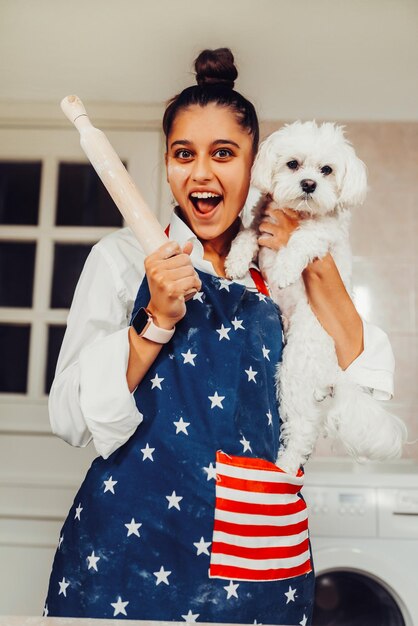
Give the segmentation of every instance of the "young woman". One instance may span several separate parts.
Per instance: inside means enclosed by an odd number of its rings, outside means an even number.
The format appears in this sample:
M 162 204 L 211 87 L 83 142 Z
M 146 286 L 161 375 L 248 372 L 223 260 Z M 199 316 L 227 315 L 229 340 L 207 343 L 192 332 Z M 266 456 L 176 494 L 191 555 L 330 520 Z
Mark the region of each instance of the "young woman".
M 50 397 L 52 431 L 73 445 L 85 446 L 92 438 L 99 454 L 87 474 L 61 531 L 44 612 L 52 616 L 285 624 L 311 624 L 314 582 L 305 504 L 300 495 L 304 472 L 289 476 L 275 466 L 280 436 L 280 419 L 274 390 L 274 372 L 282 350 L 280 314 L 255 266 L 240 283 L 225 280 L 224 262 L 240 224 L 240 214 L 248 194 L 251 168 L 258 144 L 258 124 L 254 106 L 233 89 L 237 73 L 230 50 L 203 51 L 196 61 L 197 84 L 172 99 L 162 120 L 167 142 L 167 178 L 177 205 L 168 227 L 171 241 L 146 258 L 128 228 L 99 241 L 90 254 L 76 291 Z M 311 264 L 303 273 L 311 307 L 334 340 L 341 368 L 351 367 L 353 378 L 376 393 L 391 394 L 391 348 L 383 331 L 362 322 L 345 290 L 330 255 Z M 299 220 L 294 213 L 283 214 L 272 206 L 268 210 L 276 222 L 262 222 L 259 243 L 275 249 L 285 245 Z M 390 360 L 386 371 L 382 370 L 378 385 L 367 380 L 367 363 L 377 355 Z

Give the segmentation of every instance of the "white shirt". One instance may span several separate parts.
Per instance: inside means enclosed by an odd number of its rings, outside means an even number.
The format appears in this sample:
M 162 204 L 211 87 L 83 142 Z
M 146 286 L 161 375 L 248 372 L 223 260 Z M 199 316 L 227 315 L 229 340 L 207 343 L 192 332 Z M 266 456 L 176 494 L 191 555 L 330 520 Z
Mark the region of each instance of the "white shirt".
M 137 409 L 133 395 L 129 390 L 126 378 L 129 350 L 128 328 L 137 292 L 145 275 L 144 264 L 145 255 L 130 228 L 123 228 L 104 238 L 95 245 L 88 257 L 76 288 L 49 398 L 49 411 L 52 432 L 74 446 L 86 446 L 92 439 L 98 453 L 106 458 L 129 439 L 142 420 L 142 415 Z M 381 329 L 363 320 L 364 350 L 346 370 L 350 378 L 378 399 L 390 399 L 393 394 L 394 358 L 388 337 Z M 203 258 L 203 245 L 186 225 L 173 211 L 170 223 L 170 237 L 182 246 L 188 241 L 193 242 L 192 262 L 195 267 L 209 274 L 216 275 L 213 265 Z M 256 289 L 249 272 L 240 283 L 251 289 Z

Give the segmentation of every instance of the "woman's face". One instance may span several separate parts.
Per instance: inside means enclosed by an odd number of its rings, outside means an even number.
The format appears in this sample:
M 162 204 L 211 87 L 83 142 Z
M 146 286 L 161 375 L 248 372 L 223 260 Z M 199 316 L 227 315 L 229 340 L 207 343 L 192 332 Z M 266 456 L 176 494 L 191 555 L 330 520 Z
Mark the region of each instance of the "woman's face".
M 238 124 L 233 113 L 229 108 L 211 103 L 204 107 L 193 105 L 177 114 L 169 136 L 166 158 L 167 178 L 176 201 L 181 209 L 183 218 L 201 241 L 212 240 L 222 236 L 236 220 L 246 200 L 249 188 L 251 167 L 253 162 L 252 136 Z

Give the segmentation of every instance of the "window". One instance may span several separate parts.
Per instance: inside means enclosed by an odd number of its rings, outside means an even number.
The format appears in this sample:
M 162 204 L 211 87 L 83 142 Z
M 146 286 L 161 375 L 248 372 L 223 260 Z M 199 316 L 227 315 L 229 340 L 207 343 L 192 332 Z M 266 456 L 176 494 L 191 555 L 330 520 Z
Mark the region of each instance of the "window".
M 103 236 L 122 226 L 122 217 L 80 147 L 78 132 L 69 126 L 68 130 L 36 129 L 0 129 L 0 351 L 2 358 L 0 365 L 0 428 L 10 431 L 50 432 L 47 414 L 47 395 L 54 376 L 55 367 L 75 286 L 91 246 Z M 151 207 L 156 209 L 161 202 L 161 182 L 163 178 L 163 149 L 159 130 L 110 131 L 106 133 Z M 156 211 L 162 222 L 165 216 Z

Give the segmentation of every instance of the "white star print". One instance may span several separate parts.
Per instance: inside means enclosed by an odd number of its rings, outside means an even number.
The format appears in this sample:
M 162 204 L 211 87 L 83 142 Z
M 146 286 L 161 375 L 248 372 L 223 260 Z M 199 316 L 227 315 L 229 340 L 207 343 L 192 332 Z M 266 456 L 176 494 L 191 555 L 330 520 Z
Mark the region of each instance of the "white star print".
M 96 571 L 98 571 L 97 565 L 97 561 L 100 560 L 100 557 L 96 557 L 94 551 L 91 552 L 93 553 L 89 556 L 87 556 L 88 562 L 89 560 L 88 569 L 94 568 L 93 569 Z
M 234 320 L 231 321 L 234 327 L 234 330 L 242 329 L 245 330 L 245 327 L 243 327 L 243 320 L 238 320 L 236 316 L 235 316 Z
M 219 407 L 219 408 L 223 409 L 222 401 L 225 399 L 225 396 L 219 396 L 217 391 L 214 392 L 216 393 L 212 396 L 208 396 L 208 397 L 211 401 L 211 410 L 215 407 Z
M 196 621 L 200 614 L 193 614 L 191 610 L 189 609 L 188 613 L 185 615 L 181 615 L 181 616 L 185 621 L 189 623 L 196 622 Z
M 154 576 L 156 576 L 156 583 L 157 587 L 161 582 L 163 582 L 169 586 L 168 577 L 171 573 L 171 571 L 164 570 L 164 566 L 161 566 L 160 570 L 157 572 L 153 572 Z
M 256 383 L 256 379 L 255 378 L 258 372 L 253 370 L 251 365 L 250 367 L 247 371 L 246 369 L 245 371 L 248 377 L 248 382 L 252 381 Z
M 196 358 L 197 354 L 193 354 L 189 348 L 187 352 L 188 353 L 181 353 L 184 359 L 183 364 L 185 364 L 189 363 L 193 366 L 195 366 L 194 359 Z
M 154 389 L 156 387 L 162 391 L 161 382 L 165 379 L 163 378 L 158 377 L 158 373 L 156 373 L 155 377 L 152 379 L 150 379 L 152 383 L 152 389 Z
M 258 297 L 260 302 L 261 301 L 266 302 L 266 295 L 259 292 L 256 294 Z
M 191 424 L 189 423 L 184 421 L 182 416 L 178 421 L 173 421 L 173 423 L 176 427 L 176 434 L 178 434 L 181 432 L 187 435 L 188 435 L 187 427 Z
M 307 617 L 304 613 L 302 620 L 299 622 L 300 626 L 306 626 L 307 622 Z
M 173 491 L 171 495 L 172 496 L 165 496 L 168 501 L 168 509 L 173 508 L 173 507 L 179 510 L 180 510 L 180 506 L 179 503 L 183 498 L 183 496 L 177 496 L 175 491 Z
M 47 617 L 49 612 L 48 609 L 48 605 L 46 604 L 44 608 L 43 615 L 45 617 Z
M 272 415 L 270 409 L 266 414 L 266 415 L 268 419 L 268 425 L 272 425 Z
M 246 440 L 244 435 L 240 441 L 240 442 L 243 446 L 243 452 L 249 451 L 252 452 L 251 445 L 250 447 L 250 442 Z
M 219 290 L 225 289 L 229 292 L 230 291 L 229 286 L 229 282 L 224 279 L 220 279 L 219 282 Z
M 112 475 L 108 480 L 104 481 L 105 488 L 104 489 L 104 493 L 108 492 L 106 491 L 111 491 L 111 493 L 115 494 L 114 487 L 114 485 L 116 485 L 118 481 L 116 481 L 112 480 Z
M 286 604 L 287 604 L 291 601 L 295 602 L 295 594 L 297 590 L 296 588 L 294 589 L 293 590 L 289 584 L 289 588 L 288 592 L 285 592 L 284 594 L 287 598 Z
M 152 461 L 154 461 L 153 457 L 153 453 L 155 450 L 155 448 L 151 448 L 149 445 L 149 443 L 147 443 L 145 448 L 141 449 L 141 451 L 143 454 L 143 461 L 147 459 L 149 459 Z
M 202 303 L 203 303 L 203 299 L 202 298 L 204 294 L 202 291 L 198 291 L 200 292 L 196 292 L 193 297 L 193 300 L 197 300 Z
M 60 589 L 58 595 L 63 594 L 66 598 L 66 589 L 70 584 L 68 580 L 67 582 L 64 576 L 61 582 L 59 582 Z
M 203 536 L 202 536 L 199 541 L 200 542 L 194 542 L 193 544 L 197 549 L 197 555 L 204 554 L 209 555 L 210 554 L 208 548 L 211 544 L 213 542 L 205 542 Z
M 216 333 L 217 331 L 219 334 L 219 341 L 221 341 L 223 339 L 231 340 L 228 334 L 229 333 L 231 329 L 230 327 L 226 327 L 222 324 L 220 329 L 216 329 Z
M 58 549 L 60 549 L 62 543 L 64 538 L 64 535 L 60 536 L 58 545 Z
M 133 534 L 134 534 L 139 537 L 140 537 L 138 530 L 142 525 L 142 523 L 136 523 L 134 518 L 132 518 L 131 522 L 128 524 L 124 524 L 125 526 L 128 530 L 127 537 L 128 537 Z
M 81 516 L 81 511 L 84 509 L 81 507 L 81 503 L 79 503 L 78 507 L 76 509 L 76 513 L 74 519 L 77 519 L 81 521 L 80 514 Z
M 129 601 L 122 602 L 121 596 L 118 596 L 117 602 L 115 603 L 111 603 L 111 605 L 114 609 L 114 617 L 121 613 L 127 616 L 127 614 L 125 608 L 129 603 Z
M 239 586 L 239 584 L 234 584 L 232 580 L 231 580 L 228 586 L 224 586 L 223 588 L 227 591 L 227 600 L 231 598 L 233 596 L 237 598 L 238 598 L 237 589 Z
M 207 481 L 214 479 L 216 480 L 216 469 L 213 464 L 214 463 L 210 463 L 208 467 L 205 467 L 203 468 L 204 470 L 207 474 Z
M 266 348 L 264 344 L 262 348 L 263 356 L 264 358 L 270 361 L 269 353 L 271 350 Z

